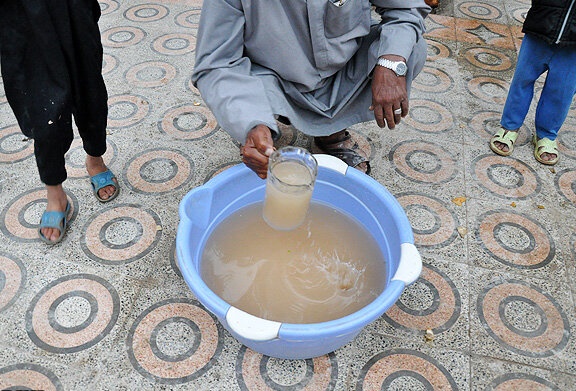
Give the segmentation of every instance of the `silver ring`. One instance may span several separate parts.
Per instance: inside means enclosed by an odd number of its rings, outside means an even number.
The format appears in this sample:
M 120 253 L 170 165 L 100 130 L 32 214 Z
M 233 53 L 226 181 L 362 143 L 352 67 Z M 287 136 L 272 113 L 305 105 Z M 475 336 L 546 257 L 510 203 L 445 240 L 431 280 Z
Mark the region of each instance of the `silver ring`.
M 402 113 L 402 109 L 400 108 L 395 110 L 394 109 L 394 114 L 398 115 Z

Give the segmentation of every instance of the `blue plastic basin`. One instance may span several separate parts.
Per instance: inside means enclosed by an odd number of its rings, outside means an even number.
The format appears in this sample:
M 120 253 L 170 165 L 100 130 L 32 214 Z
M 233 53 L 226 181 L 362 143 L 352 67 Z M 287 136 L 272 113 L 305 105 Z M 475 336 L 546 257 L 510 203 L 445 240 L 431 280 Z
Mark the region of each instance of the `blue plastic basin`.
M 384 291 L 372 302 L 361 309 L 347 316 L 327 322 L 307 324 L 297 324 L 273 322 L 253 316 L 230 305 L 210 290 L 202 279 L 200 265 L 205 244 L 212 231 L 227 217 L 239 209 L 264 199 L 265 183 L 243 164 L 232 167 L 220 173 L 205 184 L 190 191 L 182 200 L 179 207 L 180 222 L 178 227 L 176 243 L 178 265 L 186 282 L 199 301 L 208 309 L 237 340 L 255 351 L 271 357 L 294 359 L 313 358 L 333 351 L 352 340 L 365 326 L 379 317 L 397 301 L 406 286 L 414 282 L 420 275 L 422 268 L 421 258 L 414 244 L 412 229 L 403 209 L 385 187 L 370 177 L 354 169 L 350 169 L 339 159 L 326 155 L 314 155 L 320 165 L 312 199 L 328 204 L 356 218 L 373 236 L 383 253 L 387 269 L 387 279 Z

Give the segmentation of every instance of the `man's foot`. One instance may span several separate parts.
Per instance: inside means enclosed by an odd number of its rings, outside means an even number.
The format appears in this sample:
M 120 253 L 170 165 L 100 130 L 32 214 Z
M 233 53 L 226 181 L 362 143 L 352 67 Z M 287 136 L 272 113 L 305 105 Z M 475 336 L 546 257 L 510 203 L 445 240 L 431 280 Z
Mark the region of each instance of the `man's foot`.
M 68 205 L 68 200 L 61 184 L 60 185 L 50 186 L 46 186 L 47 194 L 47 203 L 46 212 L 66 213 Z M 49 226 L 41 227 L 39 230 L 41 237 L 46 243 L 56 243 L 60 241 L 66 227 L 65 223 L 57 229 L 54 225 L 59 226 L 56 224 L 44 224 Z
M 109 174 L 101 175 L 96 178 L 101 178 L 105 181 L 106 185 L 101 187 L 94 183 L 93 177 L 105 173 L 109 171 L 104 162 L 102 157 L 94 157 L 87 154 L 86 161 L 86 168 L 92 182 L 95 187 L 95 193 L 98 199 L 102 202 L 106 202 L 115 198 L 119 191 L 118 180 L 111 173 Z
M 344 161 L 348 165 L 361 171 L 368 175 L 370 174 L 371 170 L 370 164 L 368 158 L 359 147 L 358 143 L 353 140 L 350 134 L 346 129 L 328 136 L 314 137 L 314 141 L 317 147 L 323 152 L 336 157 Z

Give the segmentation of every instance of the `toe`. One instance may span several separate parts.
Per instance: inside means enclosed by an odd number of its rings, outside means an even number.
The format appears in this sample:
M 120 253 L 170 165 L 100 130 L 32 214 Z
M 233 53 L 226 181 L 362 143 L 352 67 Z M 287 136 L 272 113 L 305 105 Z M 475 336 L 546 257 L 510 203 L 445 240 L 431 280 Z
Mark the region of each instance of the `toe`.
M 41 231 L 43 235 L 46 239 L 50 241 L 53 241 L 57 240 L 60 234 L 60 232 L 58 229 L 52 228 L 43 228 Z

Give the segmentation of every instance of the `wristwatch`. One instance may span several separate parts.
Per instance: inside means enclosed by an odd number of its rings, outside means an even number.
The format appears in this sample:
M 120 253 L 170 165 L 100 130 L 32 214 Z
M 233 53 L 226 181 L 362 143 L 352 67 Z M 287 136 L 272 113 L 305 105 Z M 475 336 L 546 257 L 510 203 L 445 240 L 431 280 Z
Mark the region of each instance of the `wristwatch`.
M 398 76 L 405 76 L 407 72 L 407 66 L 405 62 L 401 61 L 392 61 L 387 59 L 381 58 L 380 57 L 377 61 L 377 65 L 393 70 L 396 74 Z

